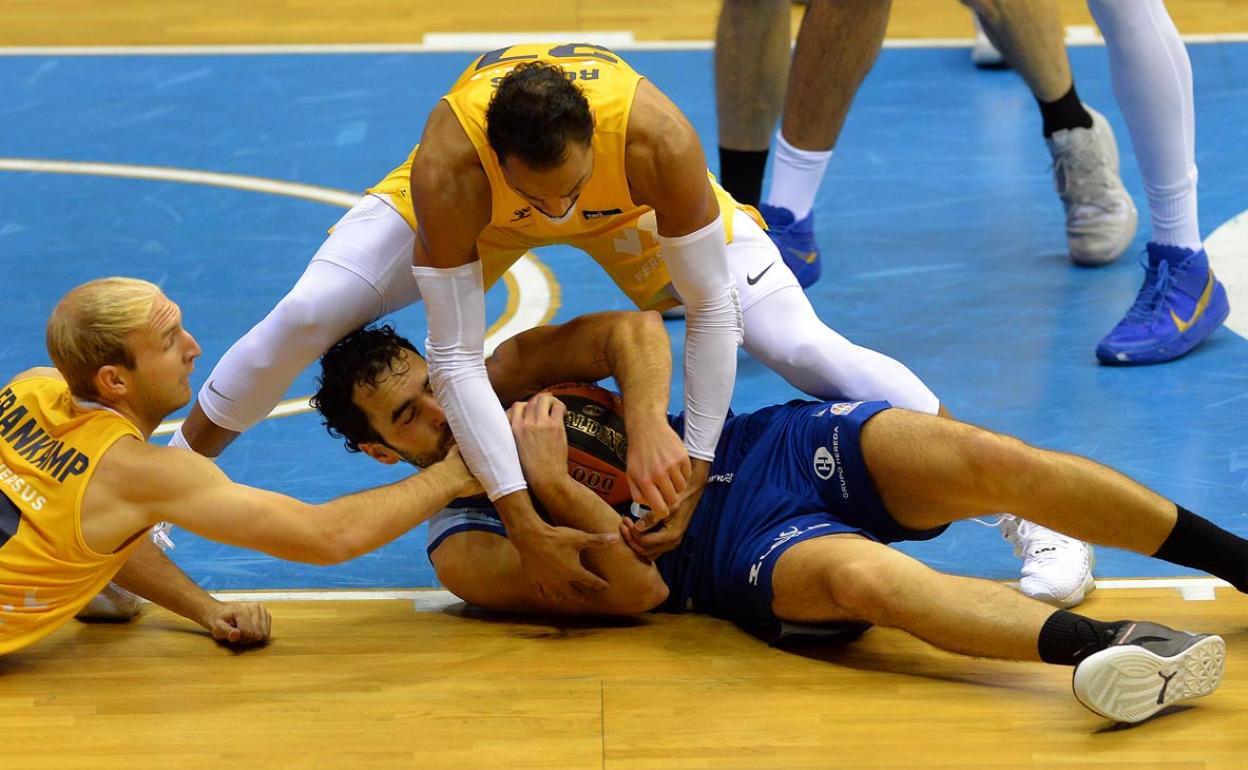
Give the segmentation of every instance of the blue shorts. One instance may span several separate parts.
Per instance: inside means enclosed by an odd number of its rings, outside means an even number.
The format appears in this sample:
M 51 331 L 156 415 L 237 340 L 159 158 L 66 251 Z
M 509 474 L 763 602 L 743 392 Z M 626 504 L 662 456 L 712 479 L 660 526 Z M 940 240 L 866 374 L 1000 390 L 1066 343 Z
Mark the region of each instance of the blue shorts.
M 865 465 L 858 440 L 862 427 L 870 418 L 891 406 L 886 402 L 793 402 L 731 417 L 726 421 L 705 491 L 680 547 L 658 559 L 657 566 L 672 592 L 659 611 L 697 610 L 736 621 L 752 629 L 779 623 L 772 612 L 772 575 L 776 563 L 787 549 L 806 540 L 833 534 L 857 534 L 882 543 L 931 539 L 947 527 L 918 531 L 901 527 L 885 509 Z M 457 501 L 430 520 L 427 552 L 431 554 L 445 538 L 463 531 L 484 531 L 506 537 L 506 529 L 487 499 L 482 497 Z M 675 418 L 672 424 L 679 432 L 682 420 Z
M 859 438 L 864 423 L 890 406 L 887 402 L 795 402 L 729 418 L 719 443 L 709 482 L 682 546 L 659 563 L 673 595 L 662 609 L 678 610 L 690 608 L 750 625 L 776 623 L 772 609 L 772 571 L 785 550 L 805 540 L 836 534 L 856 534 L 882 543 L 929 539 L 943 532 L 945 527 L 919 531 L 905 529 L 888 514 L 863 461 Z

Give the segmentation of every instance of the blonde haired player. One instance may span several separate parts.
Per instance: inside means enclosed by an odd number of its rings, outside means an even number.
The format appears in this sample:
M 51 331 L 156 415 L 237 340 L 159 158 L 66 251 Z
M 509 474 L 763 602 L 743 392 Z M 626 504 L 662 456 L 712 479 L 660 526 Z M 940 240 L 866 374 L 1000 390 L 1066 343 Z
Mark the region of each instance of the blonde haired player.
M 217 639 L 246 644 L 269 638 L 270 614 L 256 603 L 220 603 L 194 585 L 145 534 L 165 518 L 205 537 L 295 560 L 326 564 L 344 560 L 383 545 L 434 514 L 455 497 L 479 488 L 455 452 L 415 478 L 320 505 L 309 505 L 282 495 L 233 483 L 213 463 L 193 453 L 146 443 L 161 420 L 190 399 L 189 377 L 201 348 L 183 327 L 180 309 L 149 281 L 107 277 L 70 290 L 53 311 L 47 330 L 48 351 L 57 368 L 33 368 L 14 377 L 0 392 L 0 655 L 31 645 L 74 616 L 115 576 L 123 586 L 204 626 Z

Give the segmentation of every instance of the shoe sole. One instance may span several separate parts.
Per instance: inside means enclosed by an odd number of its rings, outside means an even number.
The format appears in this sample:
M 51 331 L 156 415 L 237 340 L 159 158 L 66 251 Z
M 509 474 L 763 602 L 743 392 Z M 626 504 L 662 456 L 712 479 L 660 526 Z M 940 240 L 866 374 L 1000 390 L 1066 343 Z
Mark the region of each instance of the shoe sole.
M 1096 357 L 1102 364 L 1112 366 L 1142 366 L 1169 362 L 1185 355 L 1196 347 L 1221 326 L 1229 316 L 1230 309 L 1224 286 L 1220 283 L 1214 288 L 1218 295 L 1217 308 L 1214 315 L 1208 314 L 1189 331 L 1179 336 L 1172 347 L 1162 347 L 1133 353 L 1129 359 L 1117 359 L 1115 353 L 1097 346 Z
M 1225 643 L 1220 636 L 1206 636 L 1172 657 L 1159 656 L 1142 647 L 1130 644 L 1111 647 L 1089 656 L 1075 668 L 1072 687 L 1076 699 L 1091 711 L 1118 722 L 1135 723 L 1145 720 L 1170 705 L 1210 694 L 1220 685 L 1224 673 Z

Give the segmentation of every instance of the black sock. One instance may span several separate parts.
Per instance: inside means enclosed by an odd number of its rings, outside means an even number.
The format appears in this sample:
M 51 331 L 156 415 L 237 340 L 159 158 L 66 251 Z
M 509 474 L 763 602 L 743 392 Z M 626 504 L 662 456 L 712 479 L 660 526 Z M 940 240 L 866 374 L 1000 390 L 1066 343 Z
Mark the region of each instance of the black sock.
M 757 207 L 760 201 L 763 178 L 769 150 L 751 151 L 731 150 L 720 146 L 719 150 L 720 168 L 719 182 L 730 195 L 738 202 Z
M 1063 610 L 1057 610 L 1047 619 L 1040 632 L 1038 643 L 1038 651 L 1042 660 L 1047 663 L 1062 665 L 1076 665 L 1087 657 L 1106 648 L 1122 627 L 1131 621 L 1102 622 Z
M 1175 526 L 1163 544 L 1153 556 L 1172 563 L 1195 568 L 1226 580 L 1242 592 L 1248 592 L 1248 541 L 1177 505 L 1178 517 Z
M 1073 80 L 1070 90 L 1054 102 L 1042 102 L 1037 99 L 1043 121 L 1043 134 L 1046 139 L 1057 131 L 1075 128 L 1090 128 L 1093 124 L 1091 115 L 1083 106 L 1076 92 Z

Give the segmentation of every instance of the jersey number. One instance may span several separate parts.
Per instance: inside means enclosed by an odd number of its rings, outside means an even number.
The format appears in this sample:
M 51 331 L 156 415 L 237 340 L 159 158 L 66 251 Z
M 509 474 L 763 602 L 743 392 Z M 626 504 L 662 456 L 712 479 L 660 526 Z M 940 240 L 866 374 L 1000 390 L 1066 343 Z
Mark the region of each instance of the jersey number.
M 552 48 L 547 52 L 546 57 L 557 59 L 580 58 L 595 58 L 613 64 L 619 61 L 610 50 L 604 47 L 590 44 L 578 43 L 560 45 Z M 484 54 L 478 62 L 475 68 L 477 70 L 502 62 L 531 60 L 539 58 L 539 54 L 520 54 L 512 56 L 504 55 L 516 46 L 508 46 Z

